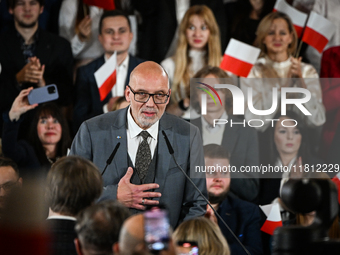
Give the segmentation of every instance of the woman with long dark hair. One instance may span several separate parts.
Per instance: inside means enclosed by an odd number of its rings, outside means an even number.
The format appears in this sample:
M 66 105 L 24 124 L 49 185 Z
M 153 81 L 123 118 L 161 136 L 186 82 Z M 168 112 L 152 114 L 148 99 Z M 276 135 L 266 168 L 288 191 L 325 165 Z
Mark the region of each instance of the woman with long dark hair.
M 18 132 L 21 121 L 21 115 L 28 111 L 37 107 L 37 104 L 31 105 L 28 104 L 27 96 L 33 88 L 29 88 L 21 91 L 17 98 L 14 101 L 8 115 L 4 115 L 4 124 L 2 140 L 3 151 L 4 155 L 13 159 L 21 169 L 28 169 L 22 172 L 23 175 L 29 175 L 35 173 L 34 169 L 40 173 L 48 170 L 53 162 L 54 163 L 59 157 L 65 156 L 71 143 L 71 139 L 69 133 L 69 129 L 65 118 L 58 107 L 54 103 L 49 103 L 39 106 L 32 121 L 30 129 L 29 141 L 21 140 L 18 141 Z

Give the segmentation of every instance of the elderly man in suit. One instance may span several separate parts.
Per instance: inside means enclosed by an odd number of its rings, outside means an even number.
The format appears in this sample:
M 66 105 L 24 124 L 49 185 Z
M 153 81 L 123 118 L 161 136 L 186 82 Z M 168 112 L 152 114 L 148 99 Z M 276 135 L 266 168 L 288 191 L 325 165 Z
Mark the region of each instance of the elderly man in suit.
M 76 154 L 92 160 L 102 172 L 106 162 L 115 146 L 120 142 L 120 146 L 112 162 L 103 174 L 104 188 L 101 199 L 109 199 L 118 200 L 131 209 L 134 214 L 141 211 L 148 205 L 165 204 L 169 210 L 170 224 L 175 228 L 182 220 L 204 214 L 206 204 L 199 194 L 176 166 L 169 153 L 163 133 L 167 136 L 175 151 L 174 156 L 181 167 L 189 174 L 195 174 L 195 166 L 204 166 L 203 148 L 200 134 L 198 128 L 185 121 L 164 112 L 171 93 L 167 74 L 161 66 L 154 62 L 144 62 L 136 67 L 130 75 L 130 84 L 125 91 L 125 97 L 131 105 L 127 108 L 104 114 L 84 122 L 81 126 L 71 146 L 71 154 Z M 201 191 L 206 195 L 205 178 L 194 178 L 193 180 Z
M 206 173 L 206 179 L 209 201 L 241 242 L 252 255 L 258 254 L 262 254 L 262 247 L 260 229 L 260 222 L 261 220 L 259 208 L 255 205 L 237 198 L 229 193 L 230 185 L 233 180 L 230 179 L 230 172 L 227 171 L 230 161 L 229 153 L 222 146 L 215 144 L 204 145 L 204 154 L 206 166 L 210 171 Z M 244 250 L 227 228 L 219 219 L 218 221 L 211 208 L 207 206 L 207 212 L 206 216 L 219 225 L 219 226 L 229 245 L 232 255 L 245 254 Z M 214 171 L 210 169 L 219 169 L 225 169 L 221 171 Z
M 122 12 L 117 10 L 104 12 L 100 19 L 99 30 L 99 36 L 98 38 L 105 52 L 104 55 L 93 61 L 87 65 L 80 67 L 77 72 L 76 85 L 76 97 L 74 111 L 74 132 L 76 132 L 83 121 L 103 113 L 111 110 L 116 97 L 124 95 L 125 86 L 129 84 L 129 77 L 131 72 L 136 66 L 144 61 L 129 54 L 128 52 L 130 44 L 133 38 L 130 21 L 127 15 Z M 112 55 L 116 51 L 117 53 L 117 65 L 116 74 L 117 72 L 116 83 L 103 101 L 100 100 L 100 97 L 94 74 Z

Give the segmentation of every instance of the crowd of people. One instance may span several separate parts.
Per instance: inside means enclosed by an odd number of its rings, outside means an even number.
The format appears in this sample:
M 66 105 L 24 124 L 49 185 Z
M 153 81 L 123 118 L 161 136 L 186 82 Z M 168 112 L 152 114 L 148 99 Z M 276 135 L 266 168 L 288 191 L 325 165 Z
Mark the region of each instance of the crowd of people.
M 324 68 L 320 78 L 319 67 L 308 56 L 309 49 L 302 45 L 290 17 L 282 12 L 273 12 L 274 2 L 265 0 L 190 0 L 129 1 L 114 0 L 115 10 L 106 10 L 82 0 L 8 0 L 0 2 L 1 12 L 0 27 L 0 226 L 5 232 L 0 234 L 0 243 L 8 254 L 18 254 L 23 251 L 1 235 L 18 227 L 11 235 L 22 237 L 22 232 L 41 233 L 45 238 L 37 237 L 28 254 L 149 254 L 151 246 L 146 242 L 147 230 L 146 211 L 165 207 L 167 213 L 166 236 L 157 254 L 193 254 L 198 247 L 199 254 L 271 254 L 272 240 L 259 231 L 266 218 L 258 205 L 279 204 L 283 225 L 313 225 L 315 212 L 301 213 L 290 211 L 281 198 L 282 187 L 291 179 L 310 178 L 309 170 L 323 164 L 332 170 L 340 168 L 340 126 L 337 111 L 339 66 L 333 65 L 327 77 Z M 226 47 L 231 37 L 258 48 L 262 51 L 247 77 L 240 77 L 219 67 Z M 95 73 L 116 55 L 115 81 L 102 97 Z M 55 101 L 39 104 L 29 104 L 28 97 L 32 90 L 45 87 L 55 83 L 59 97 Z M 229 84 L 245 95 L 244 115 L 235 114 L 235 91 L 225 88 L 213 88 L 215 84 Z M 281 97 L 289 100 L 304 99 L 298 94 L 284 92 L 289 88 L 309 90 L 310 98 L 304 103 L 281 105 Z M 44 186 L 43 192 L 23 205 L 18 203 L 23 197 L 33 195 L 28 189 L 31 182 Z M 254 169 L 264 165 L 290 170 L 270 175 L 241 169 Z M 337 0 L 311 1 L 308 11 L 322 9 L 320 5 L 332 4 Z M 335 218 L 329 235 L 335 239 L 340 238 L 339 221 Z M 312 178 L 330 179 L 335 176 L 333 172 Z M 286 2 L 297 8 L 302 6 L 295 0 Z M 320 62 L 324 67 L 328 63 L 325 56 Z M 24 219 L 13 223 L 13 215 Z M 339 20 L 330 19 L 340 28 Z M 225 167 L 227 171 L 210 171 Z M 204 197 L 213 205 L 211 209 Z M 25 207 L 31 213 L 24 214 Z

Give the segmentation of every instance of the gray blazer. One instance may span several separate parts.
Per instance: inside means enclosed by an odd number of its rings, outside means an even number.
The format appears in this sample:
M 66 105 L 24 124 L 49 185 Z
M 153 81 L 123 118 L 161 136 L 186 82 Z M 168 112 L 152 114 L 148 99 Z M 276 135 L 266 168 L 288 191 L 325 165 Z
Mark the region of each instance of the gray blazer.
M 158 148 L 157 161 L 155 176 L 155 181 L 160 187 L 154 191 L 162 193 L 161 198 L 153 198 L 166 205 L 169 210 L 170 223 L 174 228 L 182 221 L 190 218 L 204 215 L 206 208 L 206 203 L 177 167 L 169 152 L 164 138 L 161 131 L 164 130 L 175 151 L 174 155 L 179 164 L 188 174 L 195 172 L 195 166 L 204 166 L 204 161 L 202 141 L 198 128 L 179 118 L 169 114 L 165 113 L 159 121 Z M 110 199 L 115 200 L 117 196 L 117 185 L 120 180 L 126 173 L 128 167 L 127 136 L 127 108 L 101 115 L 84 122 L 76 135 L 71 147 L 70 155 L 79 155 L 92 161 L 99 169 L 102 172 L 111 153 L 118 142 L 121 143 L 119 148 L 112 162 L 108 167 L 103 176 L 104 188 L 100 200 Z M 207 196 L 205 174 L 199 178 L 191 178 L 194 182 L 203 193 Z

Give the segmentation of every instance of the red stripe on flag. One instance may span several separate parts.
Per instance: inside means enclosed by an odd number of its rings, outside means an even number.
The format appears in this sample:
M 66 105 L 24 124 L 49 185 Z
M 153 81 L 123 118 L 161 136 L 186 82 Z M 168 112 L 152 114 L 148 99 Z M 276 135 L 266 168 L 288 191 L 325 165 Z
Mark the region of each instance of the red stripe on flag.
M 105 81 L 99 88 L 100 100 L 103 101 L 112 89 L 113 87 L 116 83 L 116 69 Z
M 282 221 L 277 221 L 277 222 L 266 220 L 262 227 L 261 226 L 261 231 L 262 231 L 271 235 L 273 235 L 274 231 L 277 227 L 281 227 L 282 225 Z
M 230 56 L 225 54 L 221 63 L 220 66 L 221 69 L 232 72 L 232 73 L 242 77 L 248 77 L 249 73 L 251 70 L 253 66 L 252 64 L 248 63 L 236 58 Z
M 336 176 L 331 180 L 336 184 L 338 191 L 338 202 L 340 205 L 340 181 L 338 177 Z
M 114 0 L 83 0 L 83 3 L 88 5 L 95 6 L 102 8 L 106 10 L 114 10 L 115 8 Z
M 299 26 L 295 25 L 294 26 L 294 27 L 297 33 L 299 39 L 301 37 L 303 29 L 304 28 Z
M 306 26 L 305 29 L 304 34 L 302 38 L 302 41 L 310 45 L 316 49 L 321 53 L 328 42 L 328 40 L 326 37 L 314 30 L 309 27 Z

